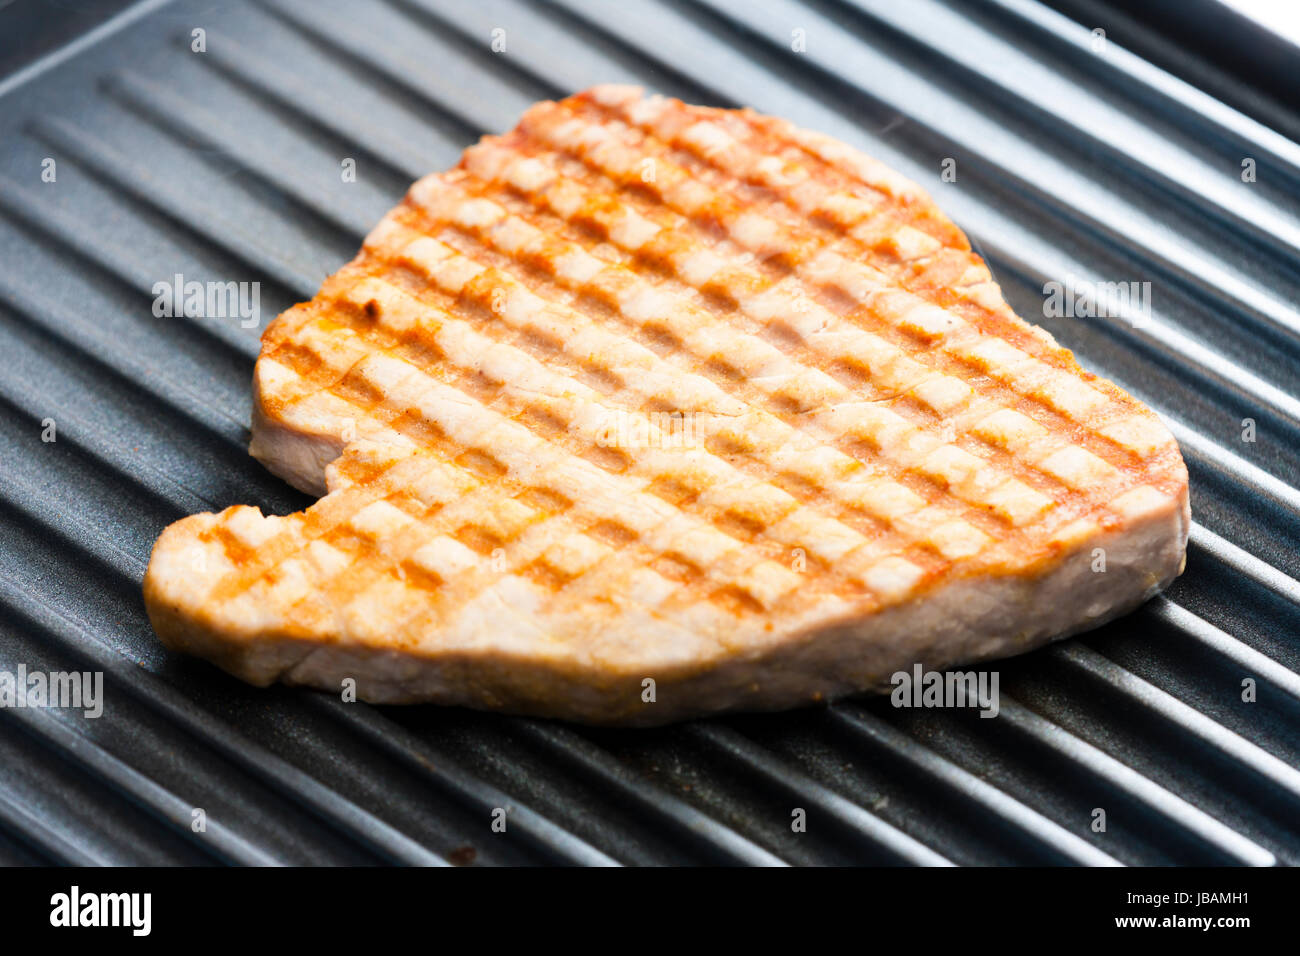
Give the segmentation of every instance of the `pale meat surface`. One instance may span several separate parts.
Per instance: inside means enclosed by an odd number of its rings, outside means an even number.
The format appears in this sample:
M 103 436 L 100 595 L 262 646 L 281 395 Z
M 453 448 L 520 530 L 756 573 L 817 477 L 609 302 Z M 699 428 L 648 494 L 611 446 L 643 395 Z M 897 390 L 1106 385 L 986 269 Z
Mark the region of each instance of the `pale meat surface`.
M 1187 473 L 1175 441 L 1151 409 L 1085 370 L 1051 336 L 1016 317 L 967 239 L 917 186 L 842 143 L 751 112 L 702 108 L 612 85 L 530 108 L 514 131 L 472 146 L 456 169 L 421 179 L 313 300 L 286 311 L 266 330 L 256 369 L 252 453 L 290 483 L 323 497 L 304 513 L 271 517 L 244 505 L 177 521 L 158 539 L 145 581 L 146 604 L 160 639 L 258 685 L 280 680 L 339 691 L 350 678 L 364 700 L 455 704 L 603 723 L 649 725 L 720 710 L 782 708 L 888 686 L 890 675 L 918 663 L 932 670 L 1021 652 L 1127 612 L 1182 572 L 1189 521 Z

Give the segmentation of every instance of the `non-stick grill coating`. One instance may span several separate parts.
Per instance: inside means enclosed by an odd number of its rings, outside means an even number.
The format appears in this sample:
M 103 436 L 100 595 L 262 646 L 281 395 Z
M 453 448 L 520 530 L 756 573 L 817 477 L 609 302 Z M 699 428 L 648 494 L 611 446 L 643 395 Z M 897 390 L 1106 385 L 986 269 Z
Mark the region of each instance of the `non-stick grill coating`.
M 1300 856 L 1300 564 L 1295 547 L 1300 515 L 1299 297 L 1300 148 L 1029 0 L 704 3 L 305 2 L 211 3 L 142 3 L 43 68 L 0 82 L 0 523 L 0 670 L 103 670 L 106 714 L 96 721 L 59 709 L 0 709 L 0 859 L 7 862 L 572 863 L 1295 863 Z M 636 732 L 604 731 L 431 708 L 377 709 L 306 692 L 250 689 L 204 664 L 164 654 L 145 620 L 138 586 L 156 533 L 181 515 L 248 502 L 282 514 L 308 503 L 246 455 L 249 380 L 259 332 L 232 319 L 154 318 L 154 283 L 185 279 L 260 282 L 262 321 L 313 293 L 419 174 L 449 166 L 480 133 L 507 129 L 528 104 L 601 82 L 636 82 L 694 103 L 752 107 L 840 137 L 921 182 L 972 238 L 1016 308 L 1168 419 L 1192 473 L 1194 527 L 1187 571 L 1164 599 L 1083 639 L 1002 664 L 1002 713 L 894 710 L 886 700 Z M 1044 282 L 1077 280 L 1151 283 L 1151 321 L 1043 317 Z M 507 808 L 507 832 L 492 832 L 493 808 Z M 205 810 L 207 832 L 192 832 L 192 808 Z M 807 832 L 791 830 L 794 809 L 807 811 Z M 940 180 L 944 159 L 955 159 L 956 182 Z M 56 182 L 42 181 L 43 159 L 55 160 Z M 45 419 L 56 422 L 57 442 L 42 442 Z M 1245 679 L 1256 681 L 1257 701 L 1242 701 Z M 1097 807 L 1106 810 L 1106 832 L 1091 829 Z

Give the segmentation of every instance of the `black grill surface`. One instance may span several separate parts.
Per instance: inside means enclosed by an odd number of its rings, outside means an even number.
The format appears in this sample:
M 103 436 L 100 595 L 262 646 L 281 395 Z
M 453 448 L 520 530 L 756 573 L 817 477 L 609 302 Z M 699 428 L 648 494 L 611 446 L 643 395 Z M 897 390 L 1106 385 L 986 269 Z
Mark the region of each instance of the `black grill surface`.
M 1300 562 L 1295 547 L 1300 516 L 1300 275 L 1300 146 L 1110 42 L 1095 50 L 1091 29 L 1031 0 L 736 2 L 429 0 L 210 2 L 143 2 L 0 83 L 0 670 L 104 671 L 105 714 L 97 721 L 60 709 L 0 709 L 0 863 L 540 863 L 1295 864 L 1300 857 Z M 652 731 L 614 732 L 438 708 L 381 709 L 287 688 L 256 690 L 160 648 L 144 615 L 139 586 L 153 541 L 166 524 L 186 514 L 247 502 L 281 514 L 308 504 L 245 453 L 257 332 L 230 319 L 154 318 L 152 285 L 173 279 L 260 281 L 262 321 L 313 293 L 419 174 L 449 166 L 478 135 L 508 129 L 528 103 L 607 81 L 630 81 L 698 103 L 754 107 L 839 136 L 923 183 L 987 258 L 1013 306 L 1168 419 L 1192 472 L 1194 526 L 1186 573 L 1165 596 L 1102 630 L 1001 665 L 1002 713 L 991 721 L 968 712 L 895 710 L 881 698 L 792 713 L 713 720 Z M 1118 319 L 1043 318 L 1044 282 L 1069 278 L 1152 283 L 1152 320 L 1138 328 Z M 507 832 L 491 831 L 494 808 L 507 809 Z M 957 181 L 940 181 L 945 158 L 956 160 Z M 1255 160 L 1256 182 L 1242 182 L 1242 159 Z M 806 810 L 807 832 L 791 829 L 794 809 Z M 344 159 L 356 160 L 357 182 L 340 177 Z M 41 181 L 44 159 L 55 160 L 56 182 Z M 193 52 L 193 29 L 205 30 L 206 52 Z

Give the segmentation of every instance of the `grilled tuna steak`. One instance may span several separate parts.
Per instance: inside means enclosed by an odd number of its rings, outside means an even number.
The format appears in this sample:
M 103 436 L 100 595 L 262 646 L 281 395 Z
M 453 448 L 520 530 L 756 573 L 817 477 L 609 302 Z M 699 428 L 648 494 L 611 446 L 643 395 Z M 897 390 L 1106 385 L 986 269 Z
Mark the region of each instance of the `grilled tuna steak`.
M 256 370 L 252 453 L 295 486 L 323 497 L 305 512 L 279 518 L 244 505 L 180 520 L 159 537 L 144 585 L 149 613 L 161 639 L 261 686 L 277 680 L 338 691 L 349 677 L 366 701 L 456 704 L 601 723 L 648 725 L 719 710 L 780 708 L 888 686 L 890 675 L 919 663 L 934 669 L 1022 652 L 1128 611 L 1181 573 L 1189 524 L 1187 474 L 1175 441 L 1153 412 L 1112 384 L 1084 371 L 1051 336 L 1016 317 L 963 235 L 918 187 L 842 143 L 751 112 L 697 108 L 625 87 L 598 87 L 574 98 L 532 106 L 514 131 L 471 147 L 456 170 L 423 178 L 367 238 L 360 255 L 266 330 Z

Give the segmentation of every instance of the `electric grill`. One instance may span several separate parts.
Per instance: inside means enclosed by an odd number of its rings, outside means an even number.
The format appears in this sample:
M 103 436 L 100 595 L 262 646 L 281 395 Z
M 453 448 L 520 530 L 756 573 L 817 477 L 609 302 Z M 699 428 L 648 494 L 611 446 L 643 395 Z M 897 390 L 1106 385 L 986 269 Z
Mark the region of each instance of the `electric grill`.
M 103 671 L 104 716 L 59 709 L 0 708 L 0 862 L 88 864 L 1292 864 L 1300 860 L 1300 400 L 1294 395 L 1300 363 L 1300 146 L 1241 111 L 1263 102 L 1275 127 L 1295 129 L 1295 113 L 1131 17 L 1115 28 L 1163 69 L 1103 36 L 1112 10 L 1102 3 L 1061 3 L 1078 21 L 1029 0 L 773 0 L 769 2 L 430 0 L 206 2 L 144 0 L 0 79 L 0 670 Z M 155 317 L 156 282 L 260 282 L 261 324 L 316 290 L 419 174 L 448 167 L 477 136 L 509 128 L 529 102 L 619 80 L 713 106 L 749 106 L 846 139 L 926 186 L 987 259 L 1013 307 L 1167 418 L 1188 460 L 1195 520 L 1185 576 L 1137 613 L 1069 642 L 1001 663 L 1001 713 L 894 709 L 884 697 L 789 713 L 710 720 L 650 731 L 607 731 L 450 709 L 373 707 L 303 690 L 249 688 L 205 664 L 163 652 L 144 615 L 139 585 L 157 532 L 182 515 L 246 502 L 280 514 L 310 503 L 246 455 L 249 383 L 260 331 L 232 318 Z M 1151 282 L 1147 319 L 1043 317 L 1045 282 Z

